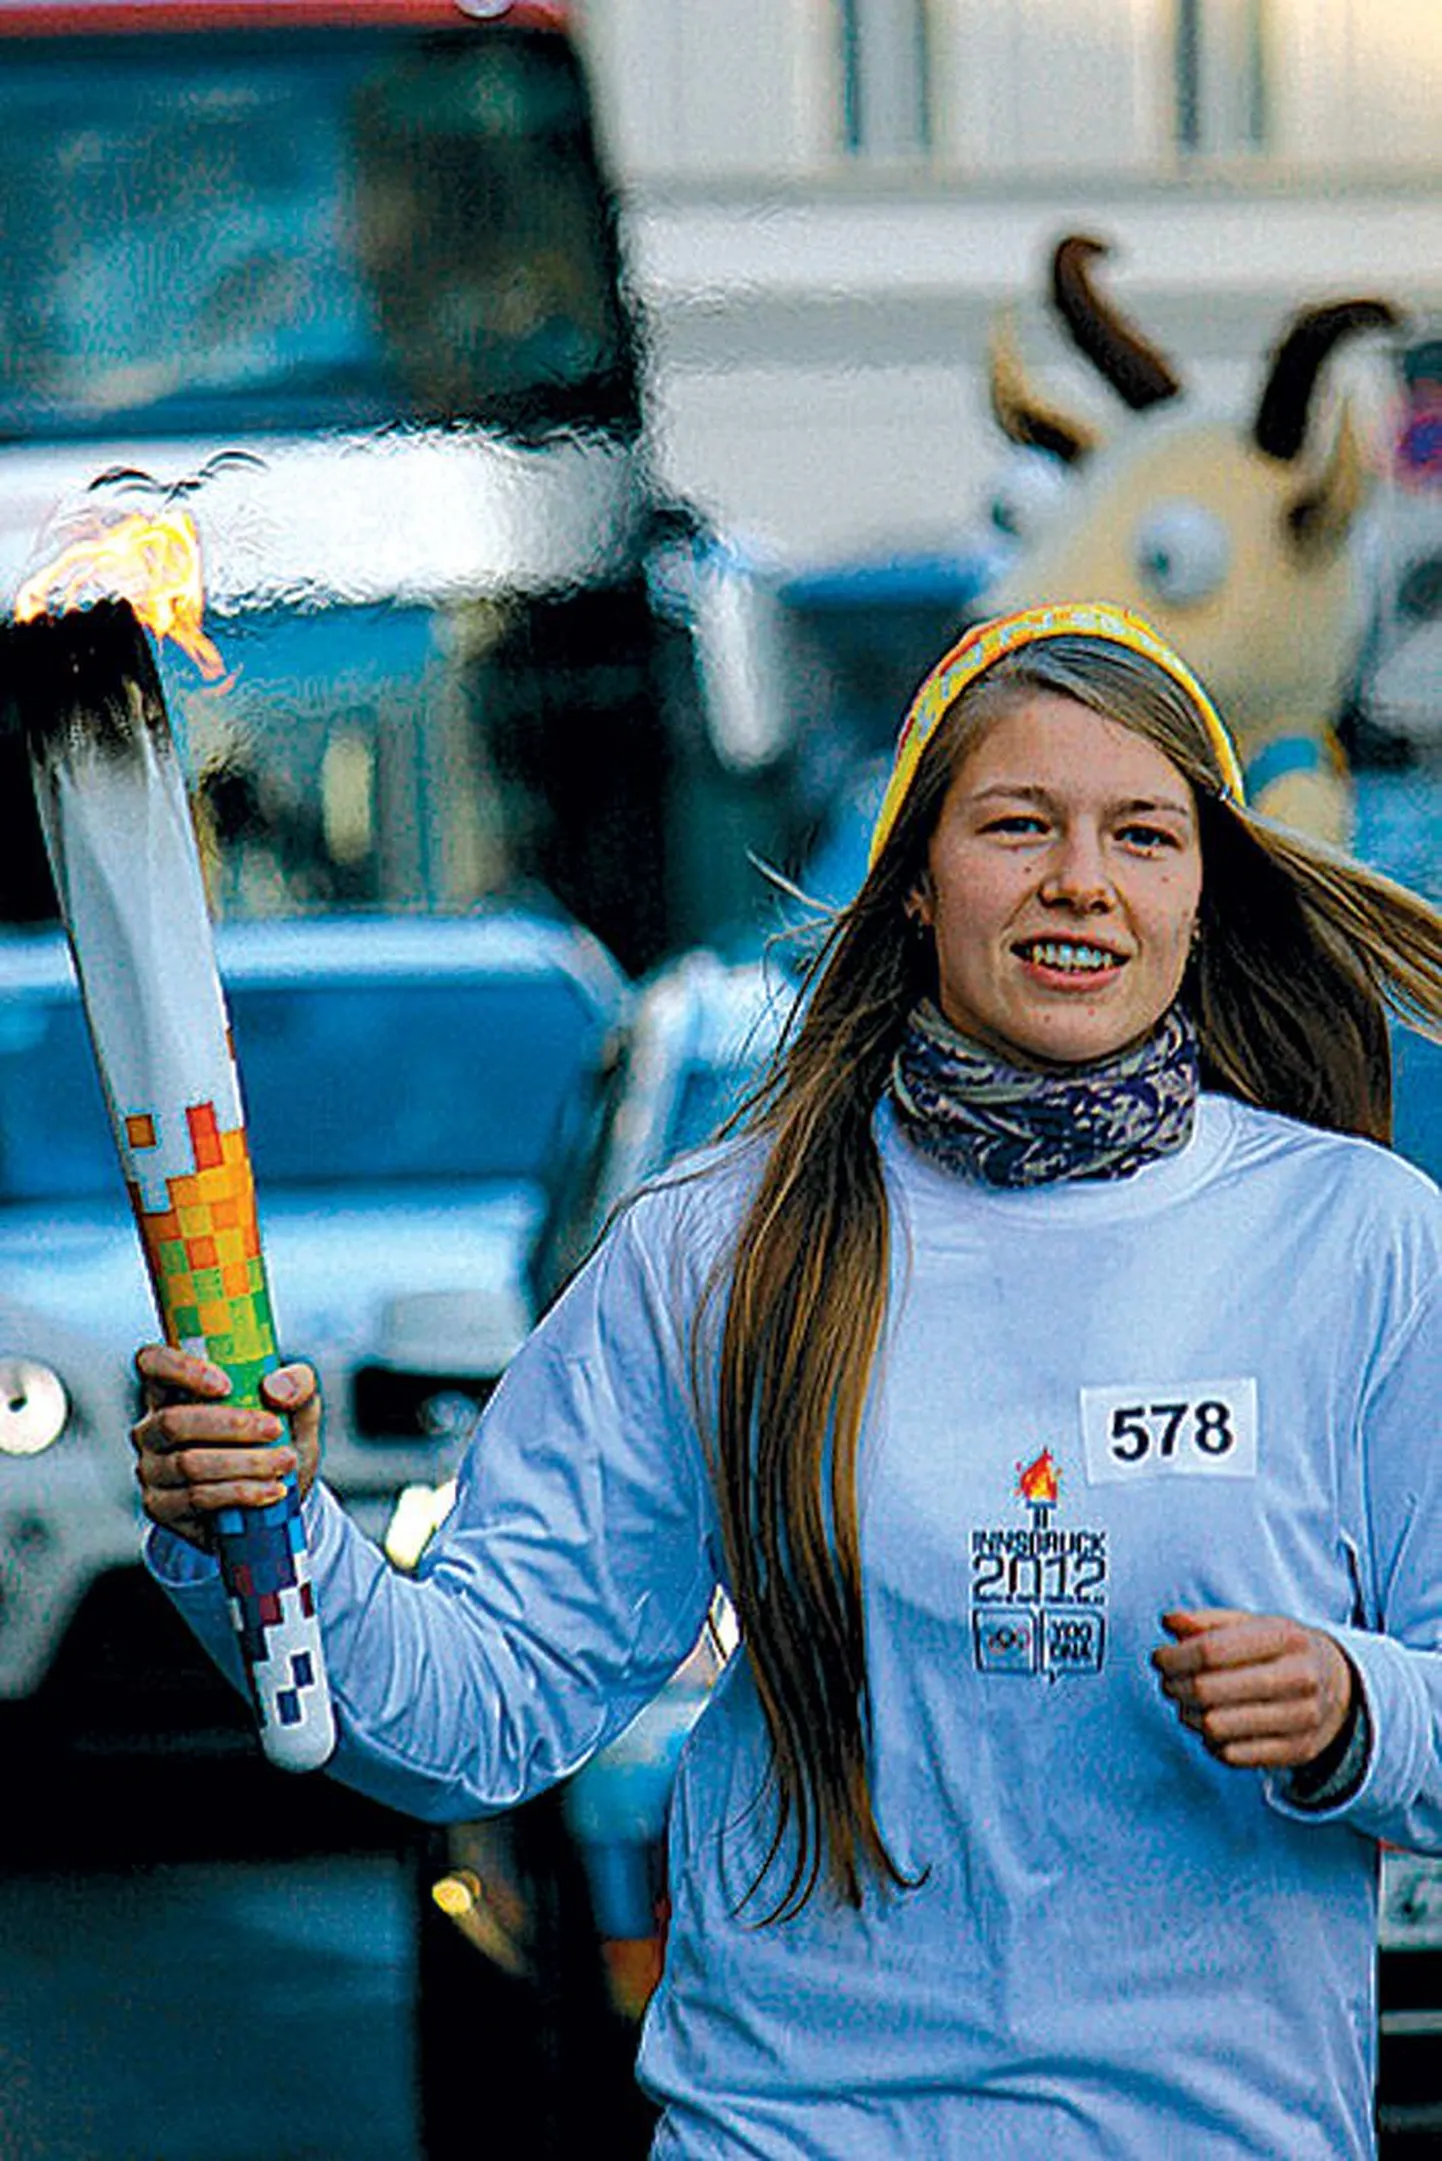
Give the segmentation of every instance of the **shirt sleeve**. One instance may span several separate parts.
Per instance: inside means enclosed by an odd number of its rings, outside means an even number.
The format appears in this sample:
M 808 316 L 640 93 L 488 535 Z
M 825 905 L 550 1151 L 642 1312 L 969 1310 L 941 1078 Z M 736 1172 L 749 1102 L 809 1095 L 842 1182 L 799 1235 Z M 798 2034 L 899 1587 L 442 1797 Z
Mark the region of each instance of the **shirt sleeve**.
M 1362 1832 L 1411 1850 L 1442 1852 L 1442 1444 L 1442 1301 L 1434 1273 L 1409 1316 L 1382 1353 L 1362 1392 L 1359 1427 L 1368 1625 L 1331 1629 L 1359 1676 L 1372 1741 L 1362 1780 L 1331 1808 L 1301 1808 L 1288 1801 L 1285 1781 L 1267 1782 L 1272 1805 L 1312 1820 L 1346 1821 Z
M 415 1578 L 396 1572 L 322 1485 L 308 1495 L 305 1511 L 315 1592 L 341 1738 L 330 1770 L 345 1782 L 394 1808 L 435 1821 L 475 1816 L 511 1806 L 572 1772 L 653 1697 L 697 1641 L 718 1577 L 719 1534 L 693 1405 L 685 1327 L 668 1254 L 647 1249 L 644 1202 L 629 1210 L 512 1363 L 465 1454 L 454 1507 Z M 149 1539 L 149 1565 L 212 1654 L 238 1679 L 238 1667 L 215 1563 L 158 1531 Z

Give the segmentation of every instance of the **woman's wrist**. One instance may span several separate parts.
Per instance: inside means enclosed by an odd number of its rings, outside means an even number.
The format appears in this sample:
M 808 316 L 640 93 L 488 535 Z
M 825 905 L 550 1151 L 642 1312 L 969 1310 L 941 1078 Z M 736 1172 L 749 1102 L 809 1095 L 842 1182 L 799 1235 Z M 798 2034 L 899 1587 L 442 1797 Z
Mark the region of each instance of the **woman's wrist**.
M 1351 1687 L 1348 1708 L 1339 1731 L 1316 1758 L 1291 1772 L 1287 1797 L 1294 1805 L 1308 1809 L 1332 1808 L 1347 1800 L 1360 1787 L 1370 1761 L 1372 1734 L 1360 1677 L 1348 1660 Z

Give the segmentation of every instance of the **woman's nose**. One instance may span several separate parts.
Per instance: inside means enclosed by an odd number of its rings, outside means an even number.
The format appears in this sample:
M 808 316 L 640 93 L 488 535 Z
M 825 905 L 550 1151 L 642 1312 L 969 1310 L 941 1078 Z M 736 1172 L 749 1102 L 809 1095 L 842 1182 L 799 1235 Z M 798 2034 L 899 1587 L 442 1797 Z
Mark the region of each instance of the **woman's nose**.
M 1043 903 L 1092 912 L 1110 907 L 1115 897 L 1098 838 L 1090 834 L 1072 833 L 1060 840 L 1048 866 L 1040 890 Z

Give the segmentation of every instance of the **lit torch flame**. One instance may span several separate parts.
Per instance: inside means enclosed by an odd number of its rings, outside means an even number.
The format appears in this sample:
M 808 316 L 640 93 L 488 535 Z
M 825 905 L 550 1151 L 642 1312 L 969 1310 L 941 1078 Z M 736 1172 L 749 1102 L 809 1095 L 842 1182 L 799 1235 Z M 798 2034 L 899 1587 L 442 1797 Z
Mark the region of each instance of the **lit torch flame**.
M 99 594 L 128 602 L 138 619 L 160 639 L 172 638 L 209 683 L 218 683 L 226 672 L 224 659 L 203 628 L 204 597 L 199 542 L 190 514 L 178 509 L 154 516 L 132 512 L 65 547 L 60 554 L 25 583 L 15 600 L 15 619 L 21 623 L 46 612 L 61 612 Z
M 1057 1502 L 1059 1483 L 1059 1470 L 1049 1450 L 1044 1451 L 1027 1466 L 1018 1466 L 1018 1491 L 1022 1499 L 1034 1506 L 1052 1506 Z

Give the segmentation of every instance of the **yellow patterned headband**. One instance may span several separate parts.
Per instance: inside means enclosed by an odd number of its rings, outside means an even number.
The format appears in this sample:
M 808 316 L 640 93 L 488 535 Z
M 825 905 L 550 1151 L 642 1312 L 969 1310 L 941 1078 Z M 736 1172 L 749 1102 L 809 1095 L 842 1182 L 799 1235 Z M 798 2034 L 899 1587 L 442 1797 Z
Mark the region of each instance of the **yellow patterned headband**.
M 1006 655 L 1029 644 L 1060 636 L 1086 636 L 1121 645 L 1150 660 L 1173 680 L 1195 705 L 1221 769 L 1224 796 L 1239 805 L 1245 800 L 1242 772 L 1231 738 L 1207 694 L 1186 664 L 1141 617 L 1121 608 L 1099 603 L 1077 603 L 1032 608 L 974 625 L 931 671 L 915 696 L 901 730 L 890 775 L 870 842 L 869 863 L 876 864 L 910 789 L 923 749 L 961 692 Z

